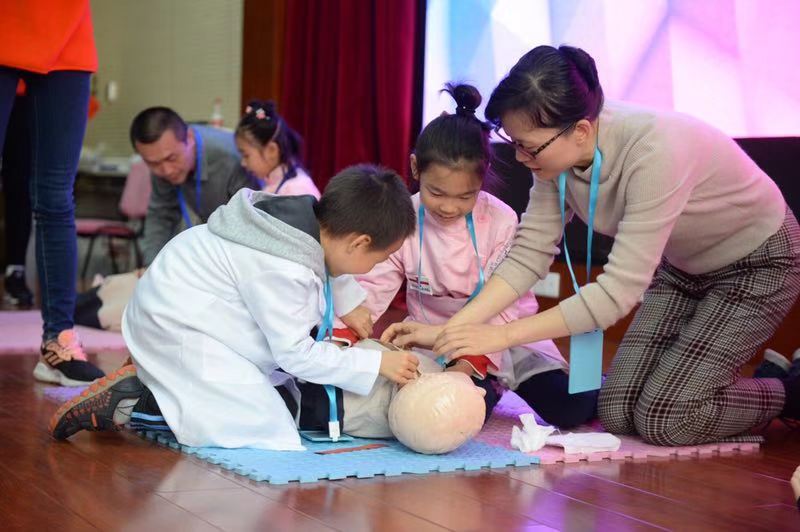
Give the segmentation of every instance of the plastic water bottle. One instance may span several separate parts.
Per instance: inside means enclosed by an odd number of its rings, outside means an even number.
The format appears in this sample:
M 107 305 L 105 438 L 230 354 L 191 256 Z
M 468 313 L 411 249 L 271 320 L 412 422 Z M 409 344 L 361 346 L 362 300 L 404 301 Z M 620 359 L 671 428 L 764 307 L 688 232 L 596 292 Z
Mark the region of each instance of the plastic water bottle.
M 209 124 L 213 127 L 222 128 L 224 124 L 224 121 L 222 113 L 222 101 L 219 97 L 214 99 L 212 112 Z

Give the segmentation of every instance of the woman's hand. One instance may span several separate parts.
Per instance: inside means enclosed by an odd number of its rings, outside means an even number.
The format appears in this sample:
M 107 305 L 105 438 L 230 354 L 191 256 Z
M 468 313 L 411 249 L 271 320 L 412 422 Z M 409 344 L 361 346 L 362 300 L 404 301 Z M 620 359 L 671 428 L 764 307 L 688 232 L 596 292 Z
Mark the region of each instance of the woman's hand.
M 387 342 L 404 349 L 413 346 L 417 346 L 425 348 L 430 348 L 441 331 L 443 326 L 428 325 L 409 321 L 390 325 L 383 333 L 380 340 L 383 342 Z
M 509 348 L 511 344 L 508 334 L 508 330 L 506 325 L 467 324 L 463 325 L 445 326 L 433 343 L 433 350 L 438 354 L 445 355 L 448 361 L 466 355 L 493 353 Z
M 370 312 L 365 306 L 360 305 L 345 316 L 340 317 L 341 321 L 351 329 L 362 339 L 369 338 L 373 331 L 373 323 Z

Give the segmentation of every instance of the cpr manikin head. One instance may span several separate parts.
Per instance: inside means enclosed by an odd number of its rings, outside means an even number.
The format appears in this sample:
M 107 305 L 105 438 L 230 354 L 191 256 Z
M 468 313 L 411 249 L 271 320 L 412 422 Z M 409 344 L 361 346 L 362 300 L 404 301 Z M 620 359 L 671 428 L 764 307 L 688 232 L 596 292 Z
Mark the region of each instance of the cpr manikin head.
M 435 373 L 424 373 L 398 391 L 391 401 L 389 409 L 389 424 L 392 432 L 399 441 L 414 451 L 425 454 L 440 454 L 449 452 L 459 447 L 477 434 L 482 428 L 485 416 L 484 390 L 474 385 L 468 376 L 459 372 L 439 372 Z

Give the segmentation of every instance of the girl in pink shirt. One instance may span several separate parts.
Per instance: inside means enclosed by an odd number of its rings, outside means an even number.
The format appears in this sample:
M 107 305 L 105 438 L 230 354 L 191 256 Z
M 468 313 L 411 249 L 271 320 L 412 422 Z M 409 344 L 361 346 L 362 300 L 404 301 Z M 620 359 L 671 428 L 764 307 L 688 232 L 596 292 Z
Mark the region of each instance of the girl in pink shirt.
M 491 161 L 488 126 L 474 116 L 482 98 L 476 88 L 468 85 L 447 85 L 444 91 L 455 99 L 456 114 L 440 116 L 427 125 L 419 136 L 411 162 L 412 175 L 419 183 L 420 192 L 411 197 L 418 214 L 418 230 L 387 260 L 375 266 L 372 272 L 356 277 L 368 294 L 364 304 L 373 320 L 377 320 L 386 310 L 405 280 L 409 320 L 433 324 L 444 324 L 475 295 L 507 253 L 516 231 L 518 217 L 509 206 L 481 188 L 485 184 Z M 487 418 L 497 400 L 494 383 L 515 391 L 547 422 L 564 428 L 584 423 L 594 415 L 597 392 L 569 395 L 565 361 L 551 340 L 516 347 L 497 353 L 479 353 L 454 360 L 446 370 L 465 372 L 487 391 Z M 528 293 L 493 319 L 491 323 L 505 323 L 537 313 L 538 305 L 533 294 Z
M 319 200 L 320 192 L 310 177 L 301 166 L 300 155 L 302 140 L 298 133 L 291 129 L 277 112 L 273 102 L 254 100 L 248 104 L 245 114 L 240 120 L 235 133 L 235 141 L 242 158 L 241 164 L 263 184 L 263 191 L 278 195 L 311 195 Z

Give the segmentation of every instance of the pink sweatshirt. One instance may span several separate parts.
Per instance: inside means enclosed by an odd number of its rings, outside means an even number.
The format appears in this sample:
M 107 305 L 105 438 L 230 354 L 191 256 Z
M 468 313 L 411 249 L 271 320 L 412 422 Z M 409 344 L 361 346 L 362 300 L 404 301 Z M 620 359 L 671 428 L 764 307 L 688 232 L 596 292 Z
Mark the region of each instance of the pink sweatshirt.
M 262 181 L 263 186 L 262 190 L 269 193 L 288 196 L 305 195 L 313 195 L 318 201 L 320 198 L 320 192 L 309 175 L 301 168 L 296 169 L 297 175 L 290 179 L 286 180 L 277 192 L 276 191 L 282 181 L 284 174 L 282 167 L 280 166 L 270 173 L 266 180 Z
M 406 298 L 409 314 L 407 319 L 424 323 L 443 324 L 463 306 L 477 285 L 479 277 L 475 251 L 465 221 L 443 226 L 434 217 L 427 215 L 424 224 L 422 255 L 422 276 L 429 279 L 432 295 L 422 294 L 410 287 L 416 285 L 419 256 L 419 229 L 403 243 L 400 249 L 368 273 L 356 278 L 369 294 L 364 304 L 370 311 L 376 321 L 387 309 L 404 280 L 408 280 Z M 506 255 L 516 232 L 517 218 L 513 210 L 491 194 L 481 191 L 472 213 L 480 261 L 487 280 Z M 488 323 L 499 324 L 535 314 L 539 307 L 533 294 L 529 292 Z M 533 343 L 529 348 L 561 365 L 564 359 L 551 341 Z M 504 353 L 492 353 L 486 355 L 496 368 L 489 367 L 489 373 L 497 374 L 503 370 Z M 415 194 L 412 198 L 416 213 L 420 202 L 419 194 Z

